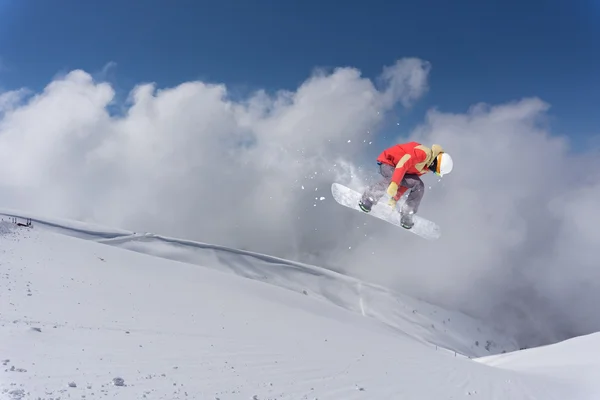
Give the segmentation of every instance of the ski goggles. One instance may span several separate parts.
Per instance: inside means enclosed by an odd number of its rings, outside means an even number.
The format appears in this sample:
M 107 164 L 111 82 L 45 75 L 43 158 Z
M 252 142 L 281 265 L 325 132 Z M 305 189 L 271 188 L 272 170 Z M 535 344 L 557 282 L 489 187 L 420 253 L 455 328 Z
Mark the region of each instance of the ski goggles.
M 436 157 L 430 168 L 434 173 L 436 175 L 441 177 L 442 176 L 440 171 L 441 165 L 439 162 L 440 157 L 443 152 L 440 152 Z

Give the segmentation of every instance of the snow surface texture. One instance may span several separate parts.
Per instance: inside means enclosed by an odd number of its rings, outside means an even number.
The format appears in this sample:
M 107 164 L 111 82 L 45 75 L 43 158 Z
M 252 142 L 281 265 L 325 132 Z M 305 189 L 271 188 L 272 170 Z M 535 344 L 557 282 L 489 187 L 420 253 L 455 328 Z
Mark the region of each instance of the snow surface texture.
M 93 239 L 98 242 L 177 261 L 185 262 L 266 282 L 332 303 L 365 316 L 372 317 L 418 340 L 471 357 L 484 356 L 518 349 L 517 343 L 506 333 L 491 329 L 481 322 L 458 312 L 448 311 L 422 301 L 393 292 L 386 288 L 355 279 L 326 269 L 252 252 L 147 233 L 136 233 L 72 221 L 43 218 L 13 211 L 0 214 L 33 219 L 37 226 L 80 238 Z
M 593 335 L 538 349 L 497 355 L 504 349 L 510 351 L 511 340 L 481 326 L 474 320 L 327 270 L 242 251 L 70 222 L 34 218 L 32 228 L 19 227 L 7 221 L 0 223 L 0 359 L 4 368 L 0 373 L 0 395 L 2 399 L 112 398 L 135 399 L 467 399 L 593 399 L 600 395 L 597 379 L 599 336 Z M 486 351 L 484 343 L 472 344 L 479 337 L 493 338 L 496 344 Z M 476 360 L 453 353 L 452 348 L 465 355 L 497 354 Z

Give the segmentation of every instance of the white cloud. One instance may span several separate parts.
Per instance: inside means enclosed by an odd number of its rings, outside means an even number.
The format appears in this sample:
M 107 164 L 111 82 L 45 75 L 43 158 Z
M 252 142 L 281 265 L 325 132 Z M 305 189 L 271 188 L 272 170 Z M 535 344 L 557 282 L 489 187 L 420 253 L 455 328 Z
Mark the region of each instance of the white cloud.
M 24 89 L 21 89 L 13 91 L 0 92 L 0 113 L 5 113 L 14 109 L 24 98 L 28 93 L 28 91 Z
M 440 223 L 443 228 L 443 239 L 431 244 L 387 229 L 384 235 L 374 235 L 379 260 L 373 266 L 372 243 L 366 244 L 351 254 L 348 261 L 356 266 L 350 271 L 372 278 L 375 274 L 381 282 L 394 282 L 401 288 L 445 305 L 462 309 L 477 315 L 497 319 L 504 328 L 518 332 L 527 344 L 563 339 L 567 336 L 600 329 L 600 320 L 594 310 L 600 285 L 595 250 L 600 243 L 600 213 L 597 208 L 597 200 L 600 196 L 600 174 L 594 170 L 591 155 L 572 155 L 565 138 L 550 136 L 545 127 L 545 114 L 549 106 L 538 99 L 525 100 L 493 107 L 478 105 L 465 114 L 453 114 L 431 111 L 425 123 L 414 132 L 411 138 L 428 143 L 441 143 L 456 161 L 453 173 L 437 182 L 432 176 L 427 180 L 432 188 L 426 193 L 420 213 Z
M 600 190 L 600 178 L 587 164 L 571 155 L 563 139 L 550 137 L 543 123 L 548 106 L 536 98 L 493 107 L 478 105 L 464 115 L 431 111 L 426 122 L 411 137 L 429 144 L 439 142 L 455 156 L 455 171 L 441 182 L 429 176 L 424 179 L 429 187 L 420 212 L 442 224 L 444 235 L 438 242 L 428 243 L 398 229 L 334 205 L 328 190 L 333 179 L 359 186 L 367 175 L 357 170 L 384 115 L 399 103 L 408 107 L 428 90 L 429 63 L 407 58 L 383 70 L 378 86 L 351 67 L 314 75 L 294 92 L 258 93 L 240 102 L 229 99 L 226 86 L 192 82 L 159 91 L 152 83 L 134 88 L 124 116 L 111 117 L 105 108 L 115 100 L 112 86 L 94 81 L 89 74 L 76 70 L 52 82 L 43 92 L 27 99 L 13 92 L 0 100 L 0 154 L 4 168 L 0 170 L 0 206 L 24 209 L 57 216 L 92 220 L 141 231 L 150 231 L 248 249 L 339 268 L 478 315 L 501 315 L 503 324 L 542 340 L 553 340 L 566 334 L 599 328 L 600 319 L 592 313 L 598 280 L 593 255 L 600 235 L 594 231 L 600 214 L 594 209 Z M 371 175 L 376 178 L 374 160 L 368 160 Z
M 400 100 L 403 105 L 407 107 L 411 105 L 413 101 L 419 99 L 428 90 L 427 81 L 428 76 L 431 70 L 431 64 L 422 60 L 413 58 L 399 60 L 395 65 L 391 66 L 385 67 L 381 76 L 381 80 L 386 86 L 384 98 L 388 106 Z
M 293 257 L 320 244 L 323 239 L 313 235 L 316 229 L 327 231 L 326 235 L 334 235 L 335 218 L 342 222 L 346 215 L 330 216 L 323 201 L 314 207 L 314 197 L 329 196 L 330 180 L 348 172 L 340 167 L 343 159 L 352 160 L 363 151 L 366 132 L 375 130 L 386 109 L 393 106 L 393 99 L 414 99 L 426 82 L 417 62 L 405 60 L 387 70 L 386 79 L 393 84 L 393 93 L 377 90 L 371 81 L 361 77 L 359 71 L 350 68 L 336 69 L 333 74 L 313 76 L 294 92 L 281 92 L 274 95 L 259 93 L 243 102 L 229 101 L 225 86 L 191 82 L 172 88 L 159 90 L 149 84 L 136 87 L 129 98 L 130 107 L 122 118 L 111 118 L 105 108 L 113 99 L 114 91 L 107 83 L 95 83 L 84 71 L 74 71 L 53 81 L 45 90 L 17 109 L 8 111 L 0 124 L 0 155 L 10 167 L 1 172 L 4 204 L 51 214 L 82 218 L 91 218 L 133 228 L 157 231 Z

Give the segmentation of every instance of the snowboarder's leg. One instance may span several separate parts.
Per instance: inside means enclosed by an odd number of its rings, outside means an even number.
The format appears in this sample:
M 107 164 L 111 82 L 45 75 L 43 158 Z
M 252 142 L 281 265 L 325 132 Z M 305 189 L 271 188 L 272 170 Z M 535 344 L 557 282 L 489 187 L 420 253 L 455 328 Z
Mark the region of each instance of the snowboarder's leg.
M 406 174 L 403 179 L 402 186 L 410 189 L 411 190 L 408 196 L 405 204 L 407 208 L 415 213 L 418 211 L 422 197 L 423 199 L 425 185 L 421 179 L 418 175 L 410 174 Z
M 370 212 L 373 205 L 377 204 L 380 198 L 385 194 L 388 187 L 391 181 L 392 176 L 394 171 L 394 166 L 387 164 L 382 163 L 380 166 L 380 173 L 383 178 L 371 185 L 367 187 L 363 193 L 359 206 L 362 210 L 366 212 Z
M 418 210 L 419 206 L 424 194 L 424 184 L 418 175 L 406 174 L 403 179 L 402 186 L 411 189 L 406 201 L 403 205 L 401 211 L 402 216 L 401 219 L 401 223 L 405 228 L 410 229 L 414 225 L 413 216 Z

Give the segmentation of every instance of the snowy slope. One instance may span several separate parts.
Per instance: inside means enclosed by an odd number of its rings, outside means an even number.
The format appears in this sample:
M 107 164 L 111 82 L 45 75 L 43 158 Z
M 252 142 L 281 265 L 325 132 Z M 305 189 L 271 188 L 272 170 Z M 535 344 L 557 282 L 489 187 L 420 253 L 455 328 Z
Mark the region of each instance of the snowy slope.
M 392 292 L 386 288 L 364 282 L 326 269 L 269 256 L 210 244 L 188 241 L 147 233 L 137 233 L 73 221 L 51 219 L 5 210 L 0 212 L 1 217 L 15 216 L 32 218 L 38 228 L 48 229 L 69 235 L 169 259 L 190 263 L 266 282 L 304 294 L 310 297 L 326 300 L 344 308 L 386 323 L 407 335 L 428 344 L 450 350 L 468 357 L 479 357 L 518 349 L 516 342 L 508 335 L 492 329 L 485 324 L 461 313 L 446 310 L 401 294 Z
M 595 398 L 600 398 L 600 391 L 598 382 L 600 378 L 600 361 L 598 356 L 600 352 L 600 332 L 571 339 L 552 345 L 533 348 L 511 353 L 482 357 L 475 360 L 484 364 L 505 369 L 529 373 L 561 380 L 588 390 L 592 393 L 596 393 Z
M 7 222 L 0 223 L 0 358 L 4 365 L 0 375 L 0 398 L 63 399 L 69 398 L 178 399 L 449 399 L 593 399 L 600 391 L 592 376 L 583 373 L 599 369 L 593 351 L 579 354 L 577 363 L 569 366 L 569 357 L 581 348 L 558 350 L 563 368 L 539 371 L 548 350 L 561 349 L 556 345 L 529 354 L 529 363 L 523 363 L 516 354 L 473 360 L 428 345 L 427 334 L 447 343 L 465 343 L 461 335 L 470 329 L 453 328 L 455 338 L 445 339 L 439 329 L 437 336 L 426 330 L 423 315 L 410 320 L 396 296 L 385 309 L 388 292 L 365 284 L 369 296 L 362 295 L 362 305 L 371 304 L 376 313 L 367 318 L 344 303 L 352 297 L 348 287 L 359 282 L 309 266 L 296 267 L 302 273 L 276 275 L 276 259 L 243 253 L 237 262 L 219 260 L 222 265 L 241 267 L 242 259 L 249 269 L 256 261 L 255 275 L 273 272 L 265 282 L 219 271 L 194 264 L 201 262 L 192 252 L 193 263 L 177 261 L 119 247 L 124 244 L 143 243 L 148 252 L 151 242 L 132 241 L 128 232 L 78 224 L 77 230 L 66 229 L 67 221 L 43 225 L 34 222 L 34 228 L 19 228 Z M 303 282 L 315 295 L 277 285 L 308 274 L 311 270 L 316 278 Z M 89 239 L 101 236 L 121 243 L 109 245 Z M 295 264 L 281 261 L 280 269 L 294 271 Z M 600 342 L 597 336 L 589 336 L 585 348 Z M 564 372 L 580 377 L 576 380 L 561 379 Z M 214 251 L 215 258 L 222 258 L 225 250 Z M 493 365 L 494 360 L 505 360 L 500 368 Z M 318 291 L 320 279 L 326 290 Z M 169 247 L 154 252 L 172 251 Z M 337 289 L 343 293 L 335 299 Z M 185 253 L 174 252 L 173 258 Z

